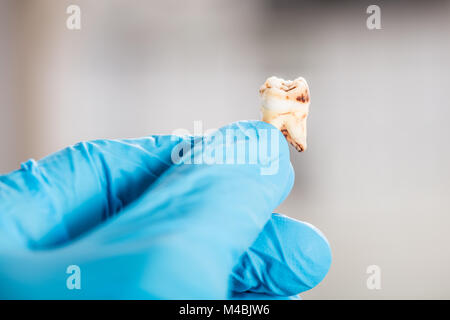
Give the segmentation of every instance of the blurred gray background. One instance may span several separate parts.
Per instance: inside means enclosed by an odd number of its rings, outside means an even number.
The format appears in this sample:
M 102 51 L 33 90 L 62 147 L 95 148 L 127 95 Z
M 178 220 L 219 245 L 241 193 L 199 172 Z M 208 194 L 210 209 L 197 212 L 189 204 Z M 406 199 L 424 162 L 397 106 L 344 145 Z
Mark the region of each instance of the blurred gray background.
M 158 133 L 169 133 L 178 128 L 192 130 L 195 119 L 203 121 L 204 129 L 217 128 L 233 121 L 259 118 L 258 88 L 269 75 L 291 78 L 301 75 L 309 81 L 312 97 L 307 153 L 290 155 L 297 175 L 294 189 L 278 211 L 316 225 L 325 233 L 331 244 L 334 258 L 330 273 L 319 286 L 304 295 L 306 299 L 320 298 L 329 299 L 450 298 L 450 196 L 450 97 L 450 3 L 446 1 L 320 1 L 232 0 L 222 1 L 200 0 L 179 1 L 47 0 L 0 0 L 0 174 L 15 169 L 28 158 L 40 158 L 65 146 L 85 139 L 134 137 Z M 66 28 L 66 7 L 71 4 L 80 5 L 82 12 L 82 29 L 74 32 Z M 370 3 L 381 6 L 382 30 L 366 29 L 366 9 Z M 382 273 L 381 290 L 368 290 L 366 268 L 374 264 L 380 266 Z

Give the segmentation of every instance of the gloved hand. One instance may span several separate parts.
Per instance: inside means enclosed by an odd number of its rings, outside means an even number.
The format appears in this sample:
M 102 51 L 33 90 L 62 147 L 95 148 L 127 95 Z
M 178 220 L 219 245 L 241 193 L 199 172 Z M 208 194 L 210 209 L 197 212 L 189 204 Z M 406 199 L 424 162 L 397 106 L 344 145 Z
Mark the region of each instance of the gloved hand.
M 223 157 L 235 151 L 236 146 L 261 146 L 263 130 L 273 136 L 279 145 L 279 151 L 260 155 L 256 162 L 223 164 L 193 163 L 173 164 L 174 148 L 182 144 L 196 147 L 206 142 L 203 137 L 152 136 L 131 140 L 104 140 L 81 143 L 65 149 L 36 162 L 32 160 L 22 164 L 21 169 L 0 177 L 0 299 L 179 299 L 282 298 L 298 294 L 317 285 L 327 273 L 331 260 L 330 248 L 324 236 L 312 226 L 271 212 L 286 198 L 293 184 L 294 177 L 287 144 L 282 134 L 269 124 L 257 121 L 234 123 L 220 129 L 217 133 L 233 132 L 233 137 L 223 144 Z M 81 290 L 69 290 L 66 286 L 66 268 L 71 265 L 79 266 L 81 273 Z M 276 167 L 275 174 L 262 174 L 261 168 L 269 166 Z M 205 153 L 209 148 L 200 148 L 197 154 Z

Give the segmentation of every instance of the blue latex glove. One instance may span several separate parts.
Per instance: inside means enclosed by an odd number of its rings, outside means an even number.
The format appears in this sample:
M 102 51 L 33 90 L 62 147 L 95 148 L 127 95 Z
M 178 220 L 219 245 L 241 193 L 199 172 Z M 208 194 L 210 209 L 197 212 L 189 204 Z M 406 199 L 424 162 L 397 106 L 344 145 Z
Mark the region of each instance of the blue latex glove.
M 196 137 L 152 136 L 131 140 L 104 140 L 81 143 L 58 152 L 37 162 L 32 160 L 23 164 L 21 169 L 0 177 L 0 298 L 79 299 L 178 299 L 283 298 L 298 294 L 317 285 L 327 273 L 331 260 L 330 248 L 324 236 L 312 226 L 271 212 L 287 197 L 293 183 L 294 175 L 285 138 L 269 124 L 257 121 L 233 123 L 219 130 L 224 133 L 229 128 L 239 133 L 224 145 L 224 155 L 241 143 L 258 144 L 262 138 L 257 134 L 261 129 L 276 133 L 279 144 L 279 152 L 260 158 L 256 164 L 173 164 L 171 156 L 173 148 L 181 143 L 197 146 L 204 138 Z M 76 264 L 81 270 L 81 290 L 68 290 L 66 268 Z M 275 164 L 278 170 L 274 175 L 261 175 L 261 167 Z

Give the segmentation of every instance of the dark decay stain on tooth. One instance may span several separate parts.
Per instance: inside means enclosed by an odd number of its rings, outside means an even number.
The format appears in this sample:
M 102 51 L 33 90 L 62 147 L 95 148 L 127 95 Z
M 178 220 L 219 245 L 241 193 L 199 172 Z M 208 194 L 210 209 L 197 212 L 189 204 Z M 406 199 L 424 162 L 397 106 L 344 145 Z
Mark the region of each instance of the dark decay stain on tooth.
M 308 102 L 309 100 L 309 96 L 307 95 L 302 94 L 301 96 L 297 96 L 296 99 L 296 100 L 301 102 L 304 103 Z
M 294 86 L 290 88 L 286 90 L 285 91 L 287 92 L 297 88 L 298 87 Z

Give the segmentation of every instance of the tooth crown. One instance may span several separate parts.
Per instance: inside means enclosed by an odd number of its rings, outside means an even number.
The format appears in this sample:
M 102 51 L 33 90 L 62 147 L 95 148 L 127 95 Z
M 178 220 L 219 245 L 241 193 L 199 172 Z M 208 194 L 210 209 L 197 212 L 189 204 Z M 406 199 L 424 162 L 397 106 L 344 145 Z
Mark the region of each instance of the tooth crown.
M 310 98 L 308 84 L 304 78 L 300 77 L 292 81 L 287 81 L 273 76 L 267 79 L 261 87 L 259 91 L 262 99 L 262 107 L 269 110 L 287 112 L 298 110 L 302 110 L 308 107 L 310 103 Z

